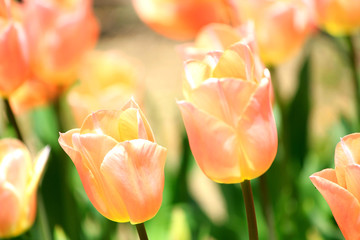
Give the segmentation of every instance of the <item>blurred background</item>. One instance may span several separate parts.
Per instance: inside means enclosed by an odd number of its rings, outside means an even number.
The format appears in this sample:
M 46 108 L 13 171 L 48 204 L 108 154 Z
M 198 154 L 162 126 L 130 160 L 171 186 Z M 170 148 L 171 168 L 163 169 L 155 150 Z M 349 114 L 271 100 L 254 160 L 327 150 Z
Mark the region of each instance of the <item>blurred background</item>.
M 275 103 L 274 108 L 275 119 L 279 128 L 279 147 L 277 157 L 263 179 L 266 183 L 260 184 L 259 178 L 252 181 L 260 239 L 339 239 L 343 238 L 325 201 L 309 180 L 310 175 L 325 168 L 334 168 L 334 150 L 341 137 L 358 130 L 354 121 L 356 117 L 351 79 L 351 70 L 342 55 L 327 34 L 318 32 L 309 37 L 299 53 L 284 63 L 277 66 L 272 77 L 278 80 L 278 90 L 287 106 L 285 117 L 281 113 L 279 105 Z M 240 185 L 217 184 L 206 178 L 197 165 L 190 151 L 181 116 L 175 100 L 182 100 L 183 63 L 176 49 L 181 42 L 166 38 L 154 32 L 139 19 L 130 1 L 122 0 L 94 0 L 94 12 L 100 24 L 101 34 L 95 49 L 102 50 L 115 49 L 132 62 L 136 72 L 137 84 L 141 97 L 135 97 L 140 104 L 152 127 L 158 143 L 168 148 L 165 177 L 165 186 L 162 205 L 157 215 L 145 224 L 150 239 L 172 239 L 176 240 L 197 239 L 205 240 L 216 239 L 248 239 L 248 234 L 245 211 Z M 15 239 L 67 239 L 118 239 L 125 240 L 137 239 L 136 229 L 128 223 L 115 223 L 108 220 L 98 213 L 87 198 L 75 168 L 71 161 L 58 144 L 58 131 L 63 132 L 77 126 L 74 116 L 67 99 L 71 88 L 60 97 L 58 104 L 43 106 L 18 114 L 19 122 L 30 150 L 35 153 L 41 146 L 50 145 L 52 149 L 50 159 L 39 190 L 38 216 L 34 225 L 29 232 Z M 1 137 L 13 136 L 13 130 L 8 126 L 6 121 L 1 121 L 0 132 Z M 358 53 L 359 37 L 354 36 L 354 43 Z M 338 37 L 337 42 L 346 48 L 346 41 Z M 0 112 L 2 119 L 6 119 L 5 110 Z M 265 202 L 270 204 L 270 208 L 263 207 Z M 283 123 L 286 134 L 280 127 Z

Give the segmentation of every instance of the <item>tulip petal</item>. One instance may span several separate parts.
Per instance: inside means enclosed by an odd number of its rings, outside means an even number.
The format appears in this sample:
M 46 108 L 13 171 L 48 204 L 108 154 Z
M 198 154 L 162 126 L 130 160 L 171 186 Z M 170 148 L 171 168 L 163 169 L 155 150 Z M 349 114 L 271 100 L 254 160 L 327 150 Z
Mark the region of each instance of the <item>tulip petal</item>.
M 347 190 L 353 194 L 358 200 L 360 203 L 360 165 L 350 165 L 345 168 L 346 175 L 346 180 Z
M 189 100 L 194 106 L 226 123 L 231 126 L 235 127 L 239 119 L 247 105 L 257 85 L 251 82 L 234 79 L 209 79 L 200 86 L 200 87 L 192 91 Z
M 191 150 L 199 166 L 205 174 L 214 181 L 222 183 L 238 183 L 242 181 L 242 177 L 240 174 L 240 168 L 239 161 L 240 155 L 235 130 L 220 120 L 198 109 L 190 103 L 185 101 L 177 101 L 178 105 L 181 111 L 183 119 L 188 136 Z
M 10 9 L 11 1 L 7 0 L 1 0 L 0 3 L 0 17 L 3 18 L 9 18 L 11 15 Z
M 7 182 L 1 182 L 0 185 L 0 223 L 1 221 L 0 228 L 0 237 L 12 236 L 13 232 L 16 229 L 17 223 L 21 214 L 20 200 L 17 194 L 16 190 L 12 185 Z
M 243 177 L 246 179 L 252 179 L 261 175 L 270 167 L 275 157 L 277 150 L 277 132 L 274 118 L 271 107 L 269 94 L 269 80 L 264 78 L 260 83 L 257 90 L 252 97 L 247 107 L 238 123 L 237 132 L 245 158 L 241 160 L 245 161 L 239 164 L 242 166 L 247 166 L 242 172 Z
M 24 48 L 25 43 L 23 42 L 24 38 L 24 30 L 12 22 L 5 27 L 5 30 L 1 30 L 0 41 L 0 63 L 1 61 L 0 70 L 0 94 L 7 96 L 20 86 L 26 79 L 28 72 L 28 63 L 27 54 Z
M 254 60 L 250 48 L 246 44 L 240 43 L 232 45 L 229 49 L 225 50 L 213 72 L 213 77 L 218 78 L 237 78 L 245 80 L 253 80 L 254 70 Z
M 360 150 L 358 147 L 360 143 L 360 133 L 354 133 L 348 135 L 341 139 L 341 140 L 337 145 L 335 151 L 335 165 L 338 166 L 342 166 L 357 163 L 355 164 L 360 164 L 360 162 L 355 161 L 359 159 L 360 159 Z
M 202 61 L 196 60 L 190 60 L 185 63 L 185 74 L 188 85 L 189 85 L 190 89 L 194 89 L 201 85 L 202 82 L 211 77 L 211 70 L 210 66 Z
M 335 164 L 337 176 L 340 185 L 346 188 L 345 172 L 345 168 L 347 165 L 354 164 L 359 164 L 360 162 L 358 162 L 360 158 L 360 151 L 358 147 L 360 144 L 360 133 L 355 133 L 346 136 L 343 138 L 341 140 L 337 145 L 335 151 Z
M 121 139 L 118 122 L 122 113 L 121 111 L 109 110 L 100 110 L 96 112 L 95 112 L 90 115 L 85 119 L 80 131 L 80 134 L 93 133 L 108 135 L 118 141 L 121 141 Z
M 84 187 L 90 200 L 99 212 L 108 218 L 114 221 L 121 222 L 129 221 L 128 214 L 121 197 L 113 185 L 107 183 L 100 171 L 100 167 L 107 153 L 116 146 L 117 142 L 113 139 L 105 135 L 95 134 L 88 133 L 90 134 L 73 134 L 73 142 L 75 147 L 81 154 L 83 163 L 76 166 L 79 173 L 85 176 L 80 176 Z
M 27 186 L 27 182 L 29 181 L 32 174 L 32 166 L 30 153 L 24 144 L 18 140 L 14 139 L 5 139 L 0 142 L 0 175 L 3 176 L 4 180 L 13 185 L 14 189 L 19 196 L 19 197 L 24 198 L 23 194 L 24 194 Z
M 67 154 L 71 159 L 74 163 L 76 165 L 83 160 L 82 159 L 80 152 L 76 149 L 75 148 L 73 142 L 73 136 L 74 134 L 78 134 L 80 133 L 80 129 L 73 129 L 71 130 L 70 130 L 65 133 L 60 133 L 60 135 L 58 141 L 60 145 Z
M 120 141 L 125 141 L 135 139 L 139 138 L 138 137 L 138 110 L 134 109 L 135 108 L 131 108 L 124 110 L 120 115 L 118 122 L 119 133 L 120 137 Z
M 48 159 L 50 152 L 50 148 L 51 147 L 47 146 L 40 152 L 36 158 L 34 165 L 34 172 L 30 183 L 27 189 L 27 194 L 29 195 L 34 194 L 37 188 L 41 177 Z
M 335 182 L 336 176 L 335 170 L 331 169 L 325 169 L 310 176 L 311 181 L 323 196 L 328 204 L 339 227 L 345 238 L 346 239 L 360 239 L 360 205 L 358 200 L 348 191 L 339 185 Z
M 139 138 L 141 138 L 146 139 L 150 141 L 155 142 L 155 138 L 149 123 L 148 122 L 145 116 L 138 105 L 132 97 L 122 108 L 123 111 L 129 108 L 134 108 L 138 110 L 138 118 Z
M 115 189 L 111 185 L 109 188 L 105 188 L 104 180 L 99 172 L 100 172 L 100 166 L 103 158 L 110 149 L 118 143 L 111 138 L 104 135 L 97 136 L 94 134 L 86 134 L 80 138 L 79 129 L 75 129 L 69 131 L 64 134 L 60 134 L 59 143 L 64 150 L 70 157 L 74 163 L 83 185 L 86 193 L 94 206 L 100 213 L 106 217 L 115 221 L 122 222 L 128 221 L 127 212 Z M 117 216 L 123 216 L 120 218 Z
M 143 222 L 153 217 L 157 212 L 160 207 L 162 200 L 162 194 L 164 182 L 164 168 L 166 156 L 166 149 L 152 142 L 144 140 L 137 139 L 120 143 L 107 154 L 101 167 L 102 174 L 120 193 L 128 211 L 131 223 L 135 224 Z
M 196 38 L 195 42 L 195 46 L 196 46 L 209 50 L 223 50 L 230 46 L 231 45 L 237 42 L 241 39 L 240 35 L 231 27 L 229 25 L 216 23 L 212 23 L 204 27 L 201 31 Z

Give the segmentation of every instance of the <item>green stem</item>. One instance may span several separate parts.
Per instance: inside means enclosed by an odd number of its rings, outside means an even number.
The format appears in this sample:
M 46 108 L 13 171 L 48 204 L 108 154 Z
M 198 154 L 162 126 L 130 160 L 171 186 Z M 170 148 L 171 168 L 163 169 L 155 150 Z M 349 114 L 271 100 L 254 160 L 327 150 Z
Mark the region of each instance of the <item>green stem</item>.
M 10 123 L 13 126 L 17 136 L 17 138 L 23 142 L 24 140 L 20 131 L 20 129 L 18 125 L 15 117 L 14 112 L 13 112 L 8 99 L 4 99 L 4 102 L 7 116 Z
M 144 223 L 139 223 L 141 224 L 136 224 L 136 227 L 140 240 L 148 240 L 148 238 L 145 227 Z
M 359 80 L 357 72 L 357 58 L 356 51 L 353 40 L 351 36 L 348 36 L 345 38 L 349 48 L 349 52 L 348 54 L 350 67 L 351 71 L 351 75 L 354 93 L 355 100 L 356 114 L 357 118 L 356 127 L 356 131 L 358 131 L 360 127 L 360 87 Z
M 246 211 L 248 226 L 249 236 L 249 240 L 258 240 L 258 235 L 256 217 L 254 204 L 252 191 L 251 187 L 250 180 L 246 180 L 241 183 L 242 192 L 243 194 Z

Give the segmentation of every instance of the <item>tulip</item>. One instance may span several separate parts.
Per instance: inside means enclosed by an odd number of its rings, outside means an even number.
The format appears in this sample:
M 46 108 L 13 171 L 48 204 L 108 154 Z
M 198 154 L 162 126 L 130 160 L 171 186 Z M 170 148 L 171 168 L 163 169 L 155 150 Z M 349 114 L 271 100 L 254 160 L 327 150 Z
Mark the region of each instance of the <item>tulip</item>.
M 87 51 L 93 48 L 97 40 L 99 31 L 99 27 L 92 10 L 92 0 L 86 0 L 63 1 L 51 0 L 25 0 L 24 11 L 24 15 L 25 27 L 29 42 L 30 54 L 30 63 L 35 78 L 55 84 L 63 86 L 68 86 L 77 79 L 77 73 L 80 62 Z
M 133 95 L 139 92 L 137 87 L 138 73 L 138 65 L 130 59 L 119 52 L 114 50 L 105 51 L 97 51 L 93 51 L 86 56 L 80 69 L 79 79 L 80 83 L 70 90 L 67 99 L 77 123 L 80 127 L 86 116 L 95 111 L 100 109 L 105 110 L 116 109 L 120 109 L 125 102 Z
M 0 142 L 0 223 L 0 238 L 8 238 L 17 236 L 28 230 L 34 222 L 36 214 L 36 191 L 50 151 L 48 147 L 44 148 L 33 163 L 29 151 L 23 143 L 15 139 L 2 139 Z
M 85 190 L 94 207 L 105 217 L 116 222 L 130 222 L 135 225 L 153 218 L 161 206 L 164 181 L 164 169 L 166 154 L 166 149 L 156 143 L 151 129 L 148 122 L 134 100 L 130 100 L 121 110 L 101 110 L 91 114 L 86 118 L 80 129 L 73 129 L 65 133 L 60 134 L 59 143 L 72 160 L 78 172 Z
M 337 145 L 335 151 L 335 169 L 325 169 L 310 176 L 311 181 L 320 192 L 326 200 L 341 231 L 345 238 L 349 240 L 360 239 L 360 185 L 360 154 L 359 150 L 360 144 L 360 133 L 356 133 L 345 136 Z
M 230 7 L 231 3 L 227 3 L 228 0 L 167 0 L 163 1 L 151 0 L 132 0 L 133 4 L 137 13 L 142 21 L 144 21 L 147 25 L 160 34 L 172 39 L 181 40 L 188 40 L 194 38 L 199 30 L 204 26 L 212 22 L 223 23 L 229 23 L 232 17 L 230 11 L 231 11 Z
M 203 27 L 198 33 L 195 38 L 194 42 L 179 45 L 177 49 L 181 56 L 183 60 L 191 59 L 195 59 L 202 60 L 206 53 L 210 51 L 223 51 L 232 45 L 236 43 L 241 41 L 249 45 L 253 52 L 257 50 L 254 39 L 253 27 L 248 23 L 242 25 L 238 27 L 232 27 L 226 24 L 212 23 Z
M 13 16 L 13 10 L 15 3 L 9 0 L 0 0 L 0 95 L 6 97 L 7 97 L 23 83 L 28 78 L 29 69 L 28 48 L 24 29 L 21 21 Z
M 269 98 L 270 90 L 270 81 L 269 76 L 258 69 L 251 51 L 247 44 L 238 43 L 231 46 L 225 51 L 208 52 L 203 61 L 197 60 L 190 60 L 185 63 L 185 71 L 186 79 L 184 86 L 185 101 L 178 102 L 189 139 L 190 146 L 195 159 L 202 170 L 210 179 L 222 183 L 238 183 L 255 178 L 265 173 L 274 160 L 277 150 L 277 132 Z
M 288 1 L 249 0 L 239 1 L 239 10 L 240 14 L 243 18 L 242 21 L 253 21 L 255 29 L 255 35 L 261 59 L 265 65 L 277 65 L 286 61 L 297 53 L 304 44 L 313 29 L 313 22 L 310 11 L 306 5 L 302 0 Z
M 360 28 L 360 17 L 359 13 L 360 9 L 360 2 L 355 0 L 350 0 L 346 1 L 340 0 L 308 0 L 311 9 L 312 9 L 316 19 L 319 26 L 327 31 L 331 34 L 336 35 L 343 35 L 352 34 Z

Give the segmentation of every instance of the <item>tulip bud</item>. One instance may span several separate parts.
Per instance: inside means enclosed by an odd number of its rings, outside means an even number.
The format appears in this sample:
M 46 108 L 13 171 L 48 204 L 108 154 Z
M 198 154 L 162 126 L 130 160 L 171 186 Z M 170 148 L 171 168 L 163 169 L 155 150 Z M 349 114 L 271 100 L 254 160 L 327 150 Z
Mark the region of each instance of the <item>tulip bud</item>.
M 121 110 L 101 110 L 91 114 L 86 118 L 80 129 L 74 129 L 60 135 L 59 142 L 61 146 L 73 161 L 89 199 L 97 210 L 108 219 L 118 222 L 130 222 L 134 224 L 142 223 L 154 217 L 161 205 L 164 182 L 164 168 L 167 150 L 156 143 L 151 129 L 144 115 L 134 100 L 130 100 Z
M 236 43 L 224 51 L 208 52 L 203 61 L 197 60 L 186 61 L 185 68 L 184 94 L 186 100 L 178 102 L 189 139 L 191 150 L 200 168 L 212 180 L 222 183 L 238 183 L 255 178 L 265 173 L 274 160 L 277 150 L 277 133 L 269 96 L 270 92 L 270 81 L 266 75 L 262 74 L 255 62 L 252 53 L 247 45 L 242 43 Z
M 360 154 L 359 150 L 360 144 L 360 133 L 355 133 L 345 136 L 337 145 L 335 151 L 335 169 L 325 169 L 310 176 L 310 179 L 323 196 L 329 205 L 335 219 L 341 231 L 345 238 L 351 240 L 360 238 L 360 185 Z
M 8 238 L 17 236 L 28 230 L 34 222 L 36 214 L 36 194 L 41 175 L 48 158 L 50 149 L 47 147 L 38 155 L 34 162 L 32 160 L 29 152 L 25 145 L 18 140 L 12 139 L 2 139 L 0 142 L 0 223 L 0 237 Z

